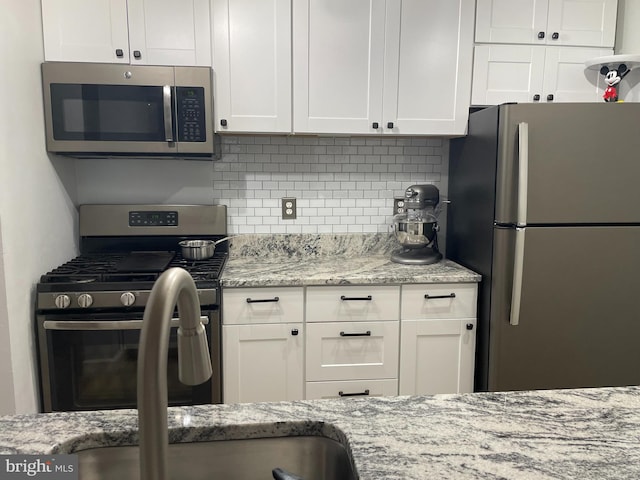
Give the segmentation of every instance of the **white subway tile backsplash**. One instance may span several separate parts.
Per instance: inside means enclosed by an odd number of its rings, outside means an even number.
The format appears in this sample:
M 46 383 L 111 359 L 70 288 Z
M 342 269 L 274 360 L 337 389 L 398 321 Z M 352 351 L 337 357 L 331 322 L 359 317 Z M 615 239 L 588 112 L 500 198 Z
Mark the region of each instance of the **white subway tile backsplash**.
M 393 197 L 402 196 L 407 186 L 418 183 L 433 183 L 441 189 L 441 173 L 446 166 L 443 152 L 448 150 L 448 140 L 439 138 L 407 137 L 318 137 L 310 136 L 222 135 L 221 140 L 221 158 L 213 163 L 213 185 L 214 203 L 228 205 L 229 233 L 365 233 L 388 232 L 392 217 Z M 281 220 L 281 200 L 284 196 L 298 198 L 297 218 L 293 220 Z

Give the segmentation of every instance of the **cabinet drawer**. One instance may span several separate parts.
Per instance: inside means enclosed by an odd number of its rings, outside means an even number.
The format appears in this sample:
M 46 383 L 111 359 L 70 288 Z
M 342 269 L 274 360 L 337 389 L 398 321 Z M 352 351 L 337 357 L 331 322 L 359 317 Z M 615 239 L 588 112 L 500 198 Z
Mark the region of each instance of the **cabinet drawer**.
M 477 284 L 417 284 L 413 285 L 402 285 L 401 319 L 444 318 L 459 318 L 476 317 Z
M 307 293 L 306 322 L 364 321 L 393 320 L 399 319 L 399 308 L 400 286 L 332 286 L 330 287 L 307 287 Z
M 306 379 L 311 381 L 398 378 L 399 321 L 385 321 L 383 322 L 331 322 L 306 324 L 307 337 L 306 342 L 307 348 Z
M 323 382 L 306 382 L 306 399 L 350 398 L 381 396 L 390 396 L 397 395 L 398 391 L 398 381 L 395 379 L 378 379 L 374 380 L 335 381 Z
M 304 311 L 303 291 L 302 287 L 289 287 L 287 288 L 235 288 L 223 290 L 222 319 L 223 324 L 253 324 L 302 322 Z

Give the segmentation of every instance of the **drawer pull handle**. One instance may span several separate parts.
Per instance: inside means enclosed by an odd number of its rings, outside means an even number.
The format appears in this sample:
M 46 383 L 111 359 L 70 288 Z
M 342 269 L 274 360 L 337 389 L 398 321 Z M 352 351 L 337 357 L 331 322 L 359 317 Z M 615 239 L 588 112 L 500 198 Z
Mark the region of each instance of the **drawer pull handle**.
M 339 298 L 343 301 L 371 301 L 373 296 L 369 295 L 365 297 L 348 297 L 343 295 Z
M 277 302 L 279 301 L 279 297 L 276 296 L 276 297 L 269 299 L 256 299 L 246 298 L 246 302 L 249 303 L 262 303 L 273 302 Z
M 339 391 L 338 393 L 340 397 L 362 396 L 367 396 L 370 394 L 370 390 L 368 389 L 367 388 L 364 392 L 348 393 L 344 393 L 343 391 Z
M 291 333 L 293 336 L 297 336 L 299 334 L 299 330 L 297 329 L 293 329 L 292 328 Z
M 367 331 L 363 333 L 347 333 L 343 331 L 341 331 L 340 334 L 341 337 L 347 337 L 366 336 L 371 336 L 371 331 Z
M 451 293 L 447 295 L 433 295 L 425 294 L 424 297 L 426 300 L 435 299 L 453 298 L 457 297 L 455 293 Z

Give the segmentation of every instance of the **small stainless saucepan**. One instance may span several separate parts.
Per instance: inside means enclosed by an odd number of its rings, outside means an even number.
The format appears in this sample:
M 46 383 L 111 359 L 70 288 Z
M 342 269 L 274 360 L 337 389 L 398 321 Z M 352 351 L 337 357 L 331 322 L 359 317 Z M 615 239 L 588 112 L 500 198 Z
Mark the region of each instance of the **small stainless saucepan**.
M 204 260 L 213 257 L 215 251 L 216 245 L 235 236 L 228 236 L 216 241 L 208 240 L 184 240 L 179 242 L 183 258 L 190 260 Z

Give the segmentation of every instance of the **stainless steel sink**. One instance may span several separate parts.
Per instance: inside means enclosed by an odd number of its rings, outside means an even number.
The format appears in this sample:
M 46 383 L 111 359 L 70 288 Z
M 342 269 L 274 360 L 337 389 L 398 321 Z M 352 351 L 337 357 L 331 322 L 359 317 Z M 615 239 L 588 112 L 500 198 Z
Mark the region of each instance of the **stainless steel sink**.
M 318 436 L 289 436 L 285 437 L 170 444 L 168 451 L 169 475 L 172 480 L 268 480 L 273 479 L 271 472 L 274 468 L 279 467 L 306 480 L 357 480 L 348 453 L 342 444 L 329 438 Z M 80 480 L 139 480 L 139 449 L 136 445 L 125 447 L 107 447 L 91 449 L 78 452 Z

